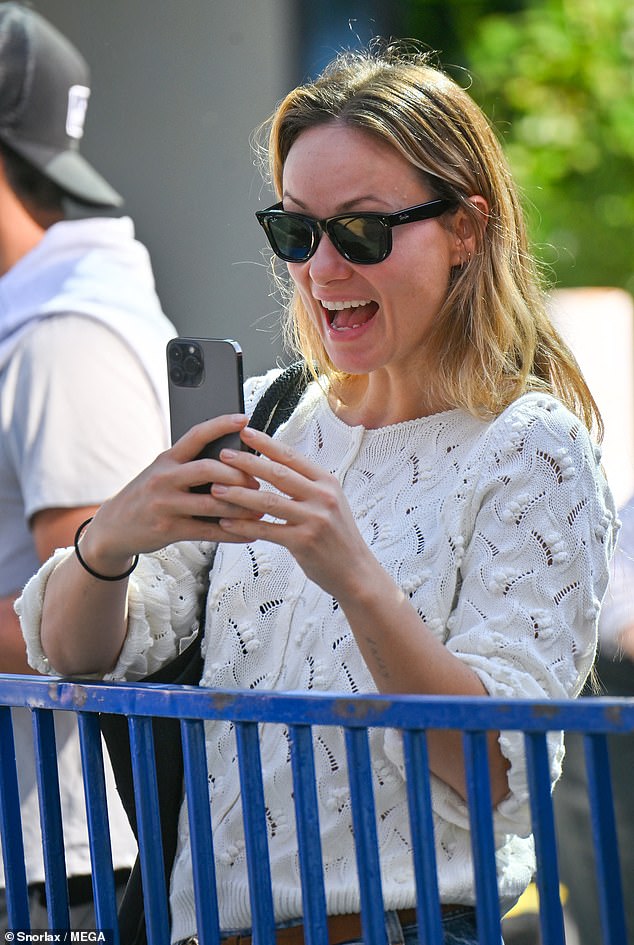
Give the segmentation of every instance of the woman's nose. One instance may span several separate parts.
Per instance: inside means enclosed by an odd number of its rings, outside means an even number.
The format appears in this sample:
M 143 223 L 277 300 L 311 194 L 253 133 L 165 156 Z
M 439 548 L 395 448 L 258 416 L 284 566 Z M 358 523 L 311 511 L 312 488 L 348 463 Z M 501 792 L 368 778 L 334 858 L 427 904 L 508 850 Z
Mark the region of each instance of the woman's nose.
M 333 281 L 348 278 L 351 272 L 351 265 L 337 250 L 326 233 L 323 233 L 315 252 L 308 262 L 310 279 L 317 285 L 325 285 Z

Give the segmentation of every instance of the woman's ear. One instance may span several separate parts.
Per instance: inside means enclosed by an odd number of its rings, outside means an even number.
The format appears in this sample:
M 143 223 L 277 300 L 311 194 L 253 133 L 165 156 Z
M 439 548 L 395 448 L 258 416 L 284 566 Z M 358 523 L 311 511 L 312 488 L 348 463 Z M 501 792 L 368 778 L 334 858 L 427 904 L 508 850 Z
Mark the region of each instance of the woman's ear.
M 480 195 L 473 195 L 467 199 L 474 209 L 470 212 L 462 206 L 456 212 L 453 222 L 454 232 L 457 239 L 457 244 L 456 248 L 458 257 L 455 265 L 465 265 L 476 251 L 483 233 L 488 224 L 489 214 L 489 208 L 486 199 Z

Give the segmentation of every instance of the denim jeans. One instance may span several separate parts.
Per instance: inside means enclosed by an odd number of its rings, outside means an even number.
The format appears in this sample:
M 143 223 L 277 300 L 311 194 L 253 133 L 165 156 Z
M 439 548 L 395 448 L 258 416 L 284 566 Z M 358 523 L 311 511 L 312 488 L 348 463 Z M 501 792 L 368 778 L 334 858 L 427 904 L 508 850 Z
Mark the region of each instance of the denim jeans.
M 442 920 L 443 936 L 443 945 L 478 945 L 478 936 L 475 918 L 475 910 L 466 906 L 463 911 L 457 911 L 444 916 Z M 405 945 L 420 945 L 417 924 L 402 927 L 395 912 L 386 912 L 386 926 L 388 945 L 397 945 L 401 943 Z M 500 945 L 504 945 L 502 938 L 500 938 Z M 362 943 L 355 943 L 355 945 L 362 945 Z
M 465 906 L 464 910 L 456 911 L 442 917 L 443 939 L 443 945 L 479 945 L 474 909 Z M 401 926 L 397 913 L 390 911 L 385 913 L 387 939 L 388 945 L 420 945 L 417 924 Z M 195 937 L 190 939 L 183 940 L 177 945 L 198 945 Z M 362 941 L 352 940 L 345 945 L 365 945 Z M 285 923 L 281 923 L 279 927 L 296 925 L 296 921 Z M 500 936 L 500 945 L 504 945 L 503 940 Z
M 475 914 L 472 909 L 463 911 L 443 917 L 443 945 L 478 945 L 478 939 L 475 921 Z M 418 926 L 406 926 L 403 930 L 404 945 L 419 945 Z

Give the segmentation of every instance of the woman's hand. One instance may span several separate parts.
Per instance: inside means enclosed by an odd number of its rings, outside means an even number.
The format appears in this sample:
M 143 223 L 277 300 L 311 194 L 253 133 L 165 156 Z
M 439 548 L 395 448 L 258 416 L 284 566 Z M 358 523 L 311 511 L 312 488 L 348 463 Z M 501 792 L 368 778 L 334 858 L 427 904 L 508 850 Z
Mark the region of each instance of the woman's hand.
M 209 494 L 190 492 L 192 487 L 211 481 L 257 493 L 259 486 L 253 477 L 216 460 L 196 458 L 210 441 L 242 429 L 248 421 L 244 414 L 218 417 L 194 427 L 118 493 L 99 508 L 81 538 L 82 558 L 101 575 L 118 575 L 128 568 L 135 554 L 153 551 L 179 540 L 226 540 L 226 534 L 217 522 L 206 520 L 213 517 L 252 516 L 252 512 L 227 504 Z M 60 562 L 49 577 L 44 598 L 41 626 L 42 647 L 57 672 L 66 674 L 105 673 L 114 667 L 125 638 L 127 580 L 105 581 L 94 577 L 81 566 L 75 555 L 69 555 Z
M 260 538 L 287 547 L 308 577 L 341 602 L 354 591 L 355 576 L 363 559 L 378 565 L 359 532 L 349 506 L 337 479 L 287 446 L 246 426 L 241 433 L 243 441 L 262 455 L 223 449 L 220 455 L 222 462 L 244 476 L 247 481 L 257 479 L 274 487 L 278 492 L 263 489 L 259 491 L 217 480 L 212 489 L 212 495 L 234 509 L 233 515 L 221 517 L 220 526 L 226 540 L 254 541 Z M 354 560 L 355 568 L 349 566 Z
M 253 492 L 259 490 L 259 484 L 253 477 L 217 460 L 196 458 L 208 443 L 225 435 L 241 430 L 248 422 L 247 416 L 239 414 L 219 417 L 194 426 L 169 449 L 158 456 L 156 460 L 118 493 L 102 505 L 82 538 L 82 554 L 94 569 L 106 574 L 121 571 L 135 554 L 154 551 L 179 540 L 227 540 L 228 536 L 217 523 L 219 517 L 252 517 L 252 511 L 231 505 L 207 492 L 191 492 L 192 487 L 212 482 Z

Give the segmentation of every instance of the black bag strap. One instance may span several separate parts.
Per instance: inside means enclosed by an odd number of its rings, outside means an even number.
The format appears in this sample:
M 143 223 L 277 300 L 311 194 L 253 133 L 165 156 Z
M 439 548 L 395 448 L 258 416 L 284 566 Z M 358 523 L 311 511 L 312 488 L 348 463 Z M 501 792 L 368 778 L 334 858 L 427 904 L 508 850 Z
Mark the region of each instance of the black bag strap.
M 168 889 L 177 843 L 177 828 L 182 799 L 183 769 L 180 723 L 178 719 L 153 719 L 154 742 L 161 750 L 155 755 L 166 891 Z M 312 377 L 305 363 L 301 361 L 292 364 L 281 373 L 260 398 L 250 420 L 250 425 L 272 436 L 279 426 L 290 418 Z M 118 792 L 134 834 L 138 838 L 129 734 L 127 719 L 121 715 L 101 714 L 100 719 L 102 733 L 109 753 Z M 147 945 L 140 863 L 138 857 L 125 890 L 119 911 L 120 945 Z M 194 642 L 181 654 L 142 681 L 158 683 L 198 685 L 203 669 L 201 645 L 204 634 L 204 610 L 199 631 Z
M 298 361 L 286 368 L 267 389 L 258 402 L 250 420 L 250 427 L 267 433 L 272 436 L 281 424 L 285 423 L 291 416 L 312 377 L 306 362 Z

